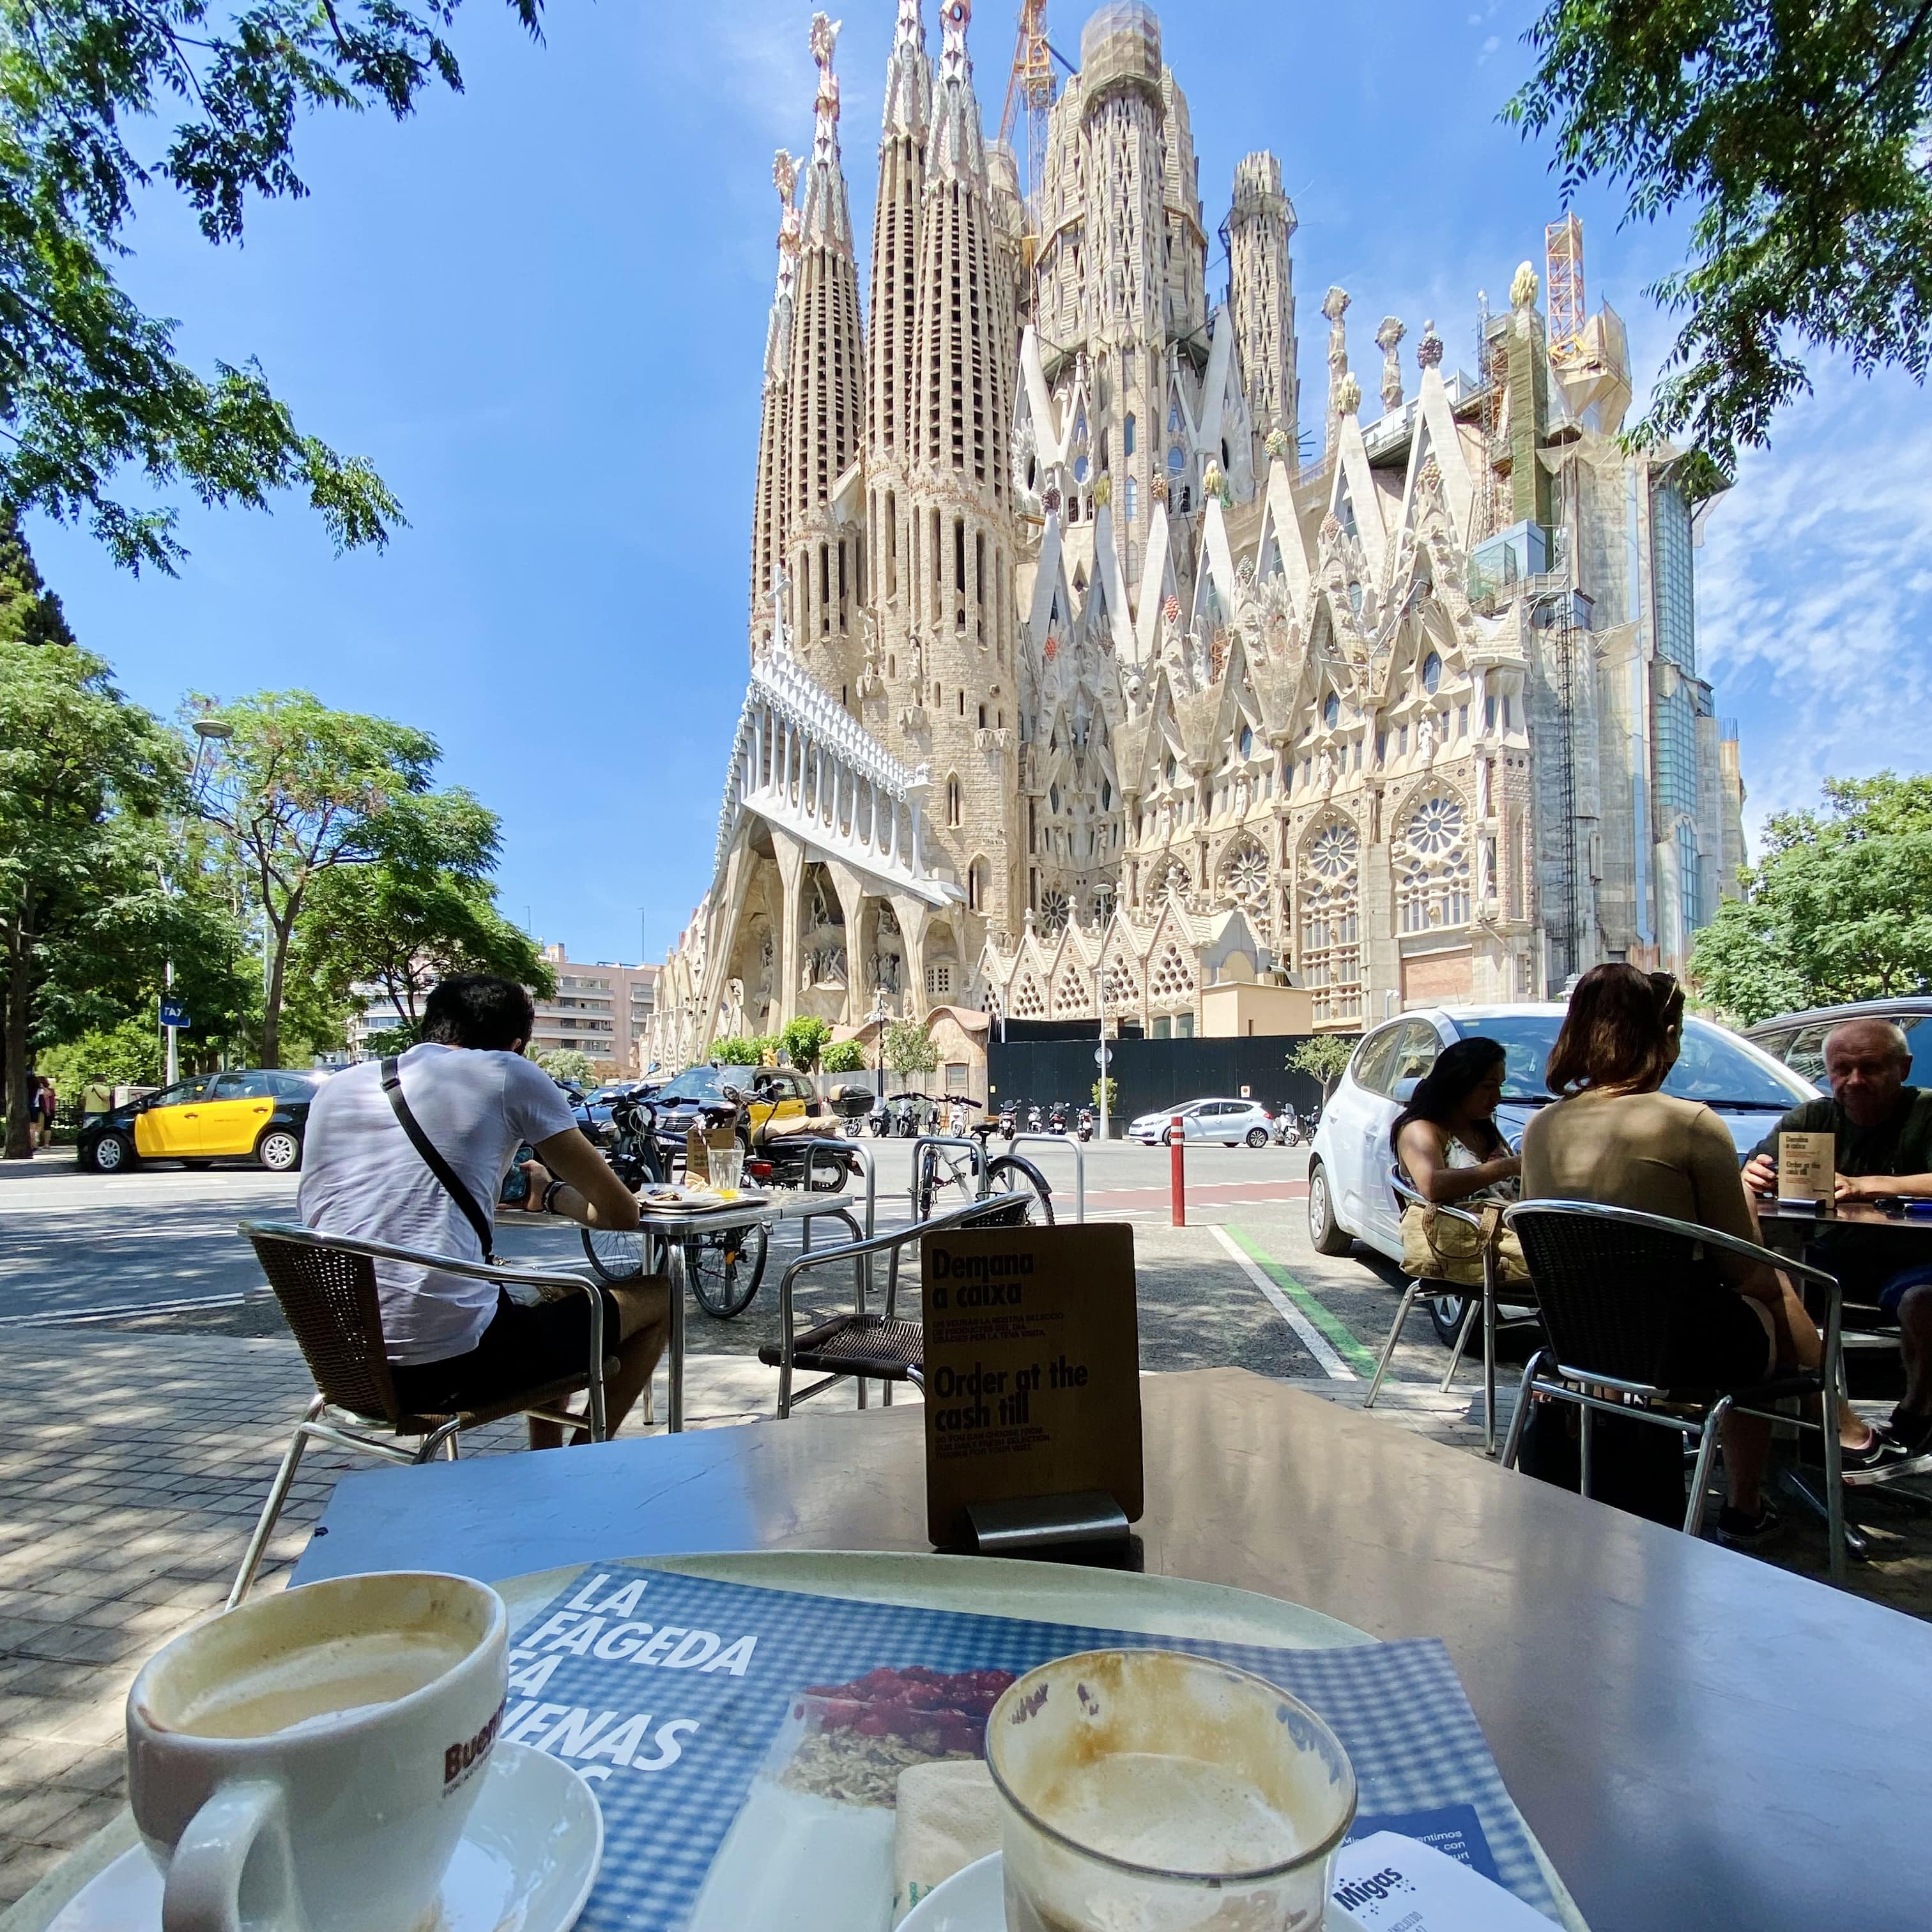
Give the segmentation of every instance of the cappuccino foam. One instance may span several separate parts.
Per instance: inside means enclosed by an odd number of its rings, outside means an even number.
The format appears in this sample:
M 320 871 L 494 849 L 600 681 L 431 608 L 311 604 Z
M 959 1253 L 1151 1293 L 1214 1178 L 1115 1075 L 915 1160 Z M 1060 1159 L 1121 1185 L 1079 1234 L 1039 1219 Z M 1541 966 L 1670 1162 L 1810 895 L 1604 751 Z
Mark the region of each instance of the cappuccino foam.
M 1036 1815 L 1075 1843 L 1108 1857 L 1157 1870 L 1199 1874 L 1225 1874 L 1268 1869 L 1294 1859 L 1304 1847 L 1304 1836 L 1253 1784 L 1226 1766 L 1183 1756 L 1147 1753 L 1109 1754 L 1069 1768 L 1042 1793 Z
M 266 1736 L 364 1714 L 419 1691 L 454 1668 L 469 1654 L 470 1646 L 446 1635 L 428 1632 L 382 1630 L 331 1638 L 278 1655 L 208 1687 L 189 1700 L 168 1728 L 211 1738 L 235 1738 Z

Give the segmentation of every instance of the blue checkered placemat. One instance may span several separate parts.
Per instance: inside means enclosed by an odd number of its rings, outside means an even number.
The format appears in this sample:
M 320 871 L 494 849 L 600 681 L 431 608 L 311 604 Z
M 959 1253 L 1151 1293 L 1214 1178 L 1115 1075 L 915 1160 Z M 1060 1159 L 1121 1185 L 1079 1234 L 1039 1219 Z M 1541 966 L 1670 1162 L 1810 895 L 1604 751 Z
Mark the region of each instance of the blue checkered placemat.
M 1087 1648 L 1174 1645 L 1228 1662 L 1276 1682 L 1324 1716 L 1344 1743 L 1358 1774 L 1362 1814 L 1411 1813 L 1473 1806 L 1504 1886 L 1553 1919 L 1556 1905 L 1444 1648 L 1436 1640 L 1372 1642 L 1337 1649 L 1297 1650 L 1148 1635 L 776 1591 L 627 1565 L 584 1574 L 526 1625 L 512 1654 L 510 1699 L 501 1735 L 571 1761 L 594 1781 L 608 1834 L 602 1871 L 580 1922 L 590 1932 L 676 1932 L 686 1924 L 716 1855 L 800 1690 L 844 1682 L 880 1665 L 1024 1671 L 1053 1658 Z

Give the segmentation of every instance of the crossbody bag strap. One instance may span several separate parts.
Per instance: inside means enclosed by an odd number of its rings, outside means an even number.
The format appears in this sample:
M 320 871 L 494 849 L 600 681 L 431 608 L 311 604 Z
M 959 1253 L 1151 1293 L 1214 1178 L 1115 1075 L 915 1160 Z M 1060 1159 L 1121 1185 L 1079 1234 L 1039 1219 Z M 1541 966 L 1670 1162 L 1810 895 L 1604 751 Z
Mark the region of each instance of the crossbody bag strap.
M 382 1085 L 398 1121 L 416 1150 L 464 1214 L 479 1240 L 484 1262 L 494 1264 L 493 1224 L 468 1186 L 430 1139 L 408 1106 L 402 1090 L 398 1060 L 394 1055 L 385 1058 L 381 1064 Z

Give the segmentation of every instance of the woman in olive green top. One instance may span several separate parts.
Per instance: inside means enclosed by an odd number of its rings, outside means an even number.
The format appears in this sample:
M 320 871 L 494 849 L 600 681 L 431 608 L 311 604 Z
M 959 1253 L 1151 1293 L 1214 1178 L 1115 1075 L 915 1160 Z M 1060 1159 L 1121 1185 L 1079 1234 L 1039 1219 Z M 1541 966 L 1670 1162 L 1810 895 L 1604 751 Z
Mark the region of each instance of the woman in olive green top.
M 1755 1244 L 1761 1239 L 1729 1130 L 1709 1108 L 1659 1092 L 1681 1050 L 1684 997 L 1674 978 L 1615 962 L 1593 968 L 1579 980 L 1546 1071 L 1549 1090 L 1562 1096 L 1532 1118 L 1522 1141 L 1523 1198 L 1570 1199 L 1620 1206 L 1700 1225 Z M 1822 1354 L 1818 1330 L 1783 1274 L 1739 1256 L 1715 1256 L 1716 1277 L 1688 1285 L 1666 1377 L 1676 1387 L 1743 1388 L 1766 1381 L 1779 1366 L 1814 1370 Z M 1734 1414 L 1726 1416 L 1721 1438 L 1728 1501 L 1719 1514 L 1719 1532 L 1730 1541 L 1754 1540 L 1776 1522 L 1760 1492 L 1771 1437 L 1768 1423 Z M 1885 1453 L 1885 1444 L 1846 1407 L 1840 1407 L 1840 1435 L 1848 1470 Z

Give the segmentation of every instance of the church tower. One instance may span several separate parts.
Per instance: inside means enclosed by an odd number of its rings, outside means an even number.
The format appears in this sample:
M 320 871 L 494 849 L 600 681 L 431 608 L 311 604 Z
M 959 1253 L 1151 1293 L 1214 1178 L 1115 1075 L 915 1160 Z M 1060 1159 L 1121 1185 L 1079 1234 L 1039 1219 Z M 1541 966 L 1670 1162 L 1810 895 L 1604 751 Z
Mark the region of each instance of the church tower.
M 754 656 L 770 641 L 772 624 L 771 598 L 776 572 L 786 556 L 789 482 L 784 462 L 794 289 L 800 239 L 800 218 L 794 201 L 798 169 L 794 158 L 782 148 L 775 158 L 772 177 L 782 208 L 776 287 L 770 314 L 762 382 L 761 417 L 755 481 L 751 580 L 750 633 Z
M 1298 221 L 1283 188 L 1278 158 L 1264 151 L 1249 154 L 1238 164 L 1228 226 L 1229 278 L 1228 297 L 1254 433 L 1264 440 L 1277 429 L 1285 434 L 1293 468 L 1299 418 L 1296 339 L 1289 243 Z
M 892 699 L 908 760 L 929 764 L 933 790 L 927 837 L 934 864 L 950 869 L 966 894 L 966 911 L 1011 929 L 1021 863 L 1014 832 L 1016 760 L 1015 538 L 1010 445 L 1012 376 L 1017 356 L 1013 278 L 988 178 L 986 150 L 966 42 L 970 0 L 945 0 L 943 45 L 924 160 L 914 317 L 914 392 L 905 422 L 906 510 L 897 575 L 908 638 Z
M 925 152 L 930 129 L 932 81 L 920 0 L 899 0 L 897 26 L 886 76 L 872 258 L 866 469 L 872 646 L 865 669 L 864 691 L 872 702 L 862 715 L 874 727 L 885 718 L 888 677 L 896 686 L 908 652 L 910 599 L 908 578 L 911 510 L 907 490 L 915 393 L 915 330 L 925 178 Z
M 854 707 L 866 568 L 858 465 L 865 424 L 865 363 L 857 277 L 849 202 L 838 146 L 839 88 L 832 65 L 838 27 L 821 13 L 813 16 L 810 44 L 819 73 L 813 150 L 804 172 L 784 417 L 787 553 L 792 635 L 799 658 L 836 700 Z

